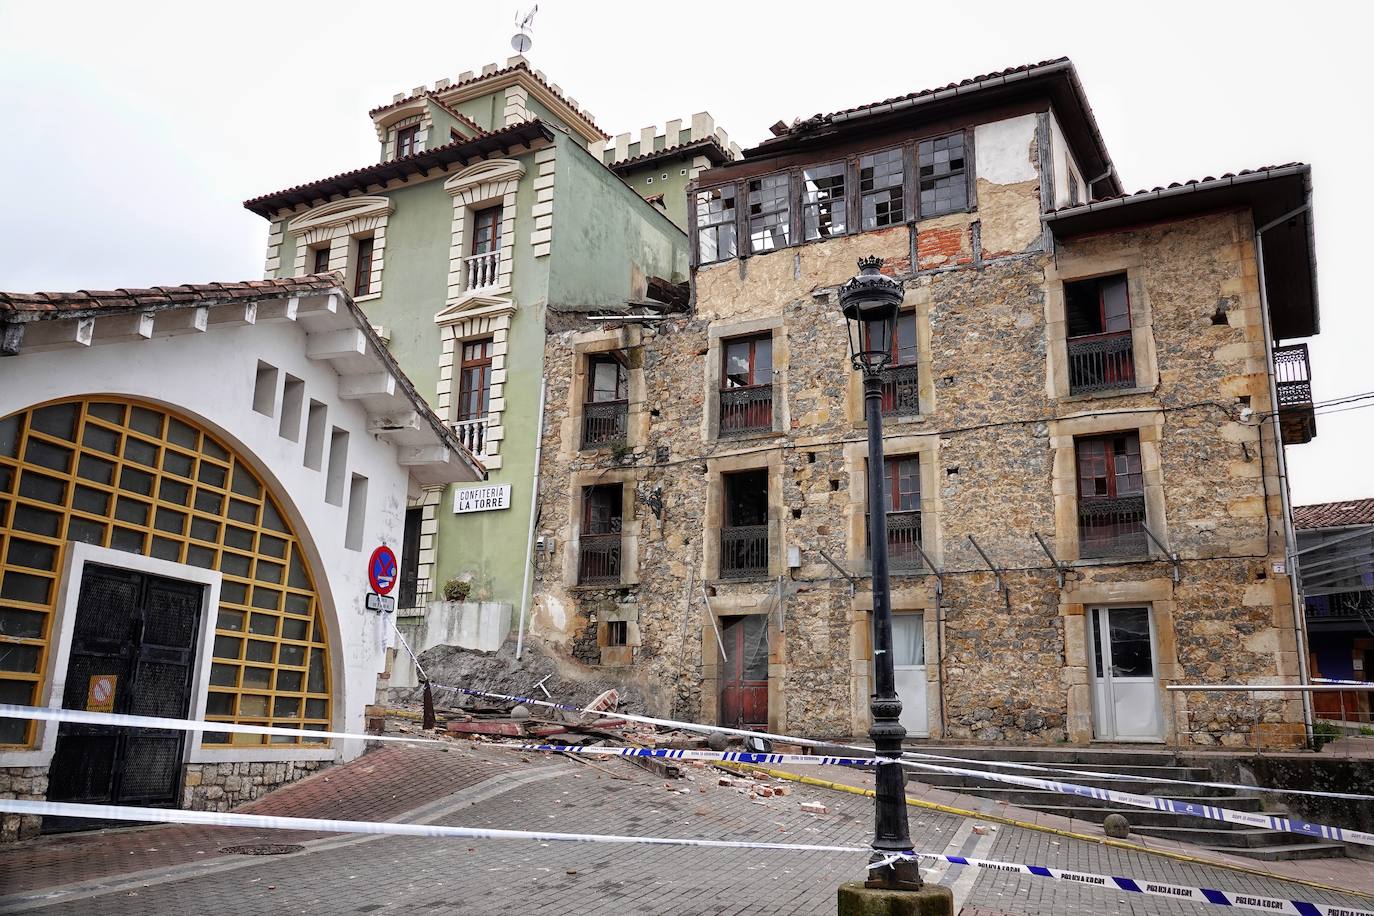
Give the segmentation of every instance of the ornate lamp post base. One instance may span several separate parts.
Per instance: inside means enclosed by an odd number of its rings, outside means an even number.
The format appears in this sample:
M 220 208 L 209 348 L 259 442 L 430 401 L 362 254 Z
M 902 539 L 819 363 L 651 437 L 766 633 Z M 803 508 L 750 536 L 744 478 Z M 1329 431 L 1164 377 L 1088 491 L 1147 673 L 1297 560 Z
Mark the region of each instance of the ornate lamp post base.
M 941 885 L 926 885 L 918 891 L 868 888 L 862 882 L 850 882 L 840 886 L 838 893 L 838 916 L 953 916 L 954 906 L 952 889 Z

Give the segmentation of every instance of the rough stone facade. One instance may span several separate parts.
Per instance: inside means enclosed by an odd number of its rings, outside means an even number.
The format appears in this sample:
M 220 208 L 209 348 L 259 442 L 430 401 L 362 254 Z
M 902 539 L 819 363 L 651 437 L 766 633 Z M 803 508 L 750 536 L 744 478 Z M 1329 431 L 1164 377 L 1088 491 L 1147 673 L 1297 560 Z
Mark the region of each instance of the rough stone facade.
M 330 761 L 308 761 L 232 762 L 187 765 L 184 774 L 182 808 L 191 810 L 228 811 L 254 800 L 274 790 L 304 778 L 330 765 Z
M 46 767 L 9 767 L 0 769 L 0 797 L 36 801 L 46 801 L 48 779 Z M 0 844 L 37 836 L 41 828 L 41 817 L 11 814 L 0 814 Z
M 631 665 L 659 691 L 651 700 L 661 714 L 715 722 L 720 718 L 718 619 L 741 614 L 768 614 L 768 725 L 772 731 L 842 738 L 867 730 L 872 651 L 864 519 L 866 456 L 860 380 L 852 370 L 836 293 L 862 255 L 882 256 L 917 318 L 920 415 L 884 421 L 886 454 L 920 461 L 921 544 L 942 575 L 893 575 L 893 612 L 924 612 L 928 736 L 989 742 L 1082 743 L 1095 739 L 1090 607 L 1149 606 L 1164 741 L 1171 743 L 1285 743 L 1302 733 L 1299 701 L 1169 693 L 1168 683 L 1296 683 L 1299 669 L 1290 590 L 1281 574 L 1286 543 L 1272 429 L 1255 419 L 1271 409 L 1250 212 L 1240 209 L 1047 245 L 1041 210 L 1054 195 L 1039 180 L 1044 131 L 1030 130 L 1013 164 L 978 161 L 976 204 L 968 211 L 697 267 L 691 309 L 659 320 L 615 323 L 551 314 L 545 356 L 549 411 L 544 430 L 539 534 L 548 547 L 536 564 L 532 630 L 594 665 Z M 1079 559 L 1074 438 L 1124 432 L 1139 434 L 1148 525 L 1167 548 L 1123 560 Z M 1137 387 L 1091 395 L 1069 394 L 1063 283 L 1118 272 L 1127 274 Z M 759 333 L 772 335 L 773 430 L 722 439 L 716 433 L 722 340 Z M 768 472 L 769 570 L 750 581 L 720 579 L 723 474 L 750 468 Z M 581 449 L 581 412 L 588 352 L 620 351 L 629 371 L 628 440 L 616 448 Z M 621 484 L 623 565 L 619 587 L 577 585 L 579 530 L 585 486 Z M 628 620 L 626 646 L 608 646 L 608 620 Z M 1000 569 L 1002 589 L 970 541 L 972 536 Z M 1036 532 L 1065 566 L 1062 583 Z

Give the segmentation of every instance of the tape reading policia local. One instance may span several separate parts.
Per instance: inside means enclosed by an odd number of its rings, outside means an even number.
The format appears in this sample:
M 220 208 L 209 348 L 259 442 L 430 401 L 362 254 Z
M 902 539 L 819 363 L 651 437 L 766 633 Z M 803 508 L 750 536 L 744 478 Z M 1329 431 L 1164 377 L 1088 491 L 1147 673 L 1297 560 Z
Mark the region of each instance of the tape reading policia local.
M 923 755 L 907 753 L 900 762 L 905 768 L 970 777 L 1067 795 L 1090 798 L 1182 816 L 1188 816 L 1298 834 L 1316 838 L 1374 847 L 1374 834 L 1314 823 L 1288 817 L 1243 811 L 1168 798 L 1116 791 L 1045 779 L 933 764 L 909 758 Z M 758 732 L 619 713 L 604 713 L 609 717 L 698 731 L 717 732 L 770 739 L 807 746 L 826 746 L 872 753 L 871 749 L 763 732 Z M 589 710 L 552 702 L 455 687 L 450 688 L 469 695 L 490 697 L 569 710 L 581 713 Z M 1253 791 L 1257 787 L 1242 787 Z
M 60 803 L 0 798 L 0 812 L 24 815 L 84 817 L 118 820 L 304 831 L 449 838 L 527 840 L 545 842 L 578 842 L 808 852 L 871 854 L 872 850 L 864 847 L 772 843 L 684 838 L 644 837 L 494 829 L 426 824 L 407 824 L 289 817 L 138 807 Z M 1105 890 L 1133 893 L 1301 916 L 1374 916 L 1374 911 L 1231 891 L 1165 884 L 1126 877 L 1101 875 L 1024 864 L 975 859 L 943 854 L 914 852 L 908 857 L 1076 883 Z M 901 857 L 892 857 L 875 865 L 887 864 Z
M 872 753 L 872 749 L 792 736 L 614 712 L 591 710 L 576 706 L 551 701 L 433 683 L 432 688 L 450 690 L 471 696 L 492 698 L 578 713 L 591 714 L 672 728 L 702 732 L 711 732 L 775 740 L 802 746 L 834 748 Z M 904 763 L 915 767 L 915 760 L 928 760 L 984 767 L 994 766 L 1031 772 L 1056 773 L 1106 780 L 1140 782 L 1142 777 L 1127 774 L 1044 766 L 1010 761 L 992 761 L 907 751 L 903 753 Z M 1367 794 L 1281 788 L 1221 782 L 1181 780 L 1150 776 L 1149 783 L 1229 789 L 1237 791 L 1374 801 L 1374 795 Z M 961 774 L 983 776 L 995 781 L 998 774 L 977 770 Z
M 191 732 L 238 733 L 306 737 L 314 739 L 330 738 L 432 744 L 443 744 L 436 739 L 401 736 L 386 736 L 300 729 L 284 727 L 248 725 L 215 721 L 177 719 L 136 715 L 92 712 L 80 710 L 0 704 L 0 718 L 12 718 L 99 725 L 117 727 L 155 728 Z

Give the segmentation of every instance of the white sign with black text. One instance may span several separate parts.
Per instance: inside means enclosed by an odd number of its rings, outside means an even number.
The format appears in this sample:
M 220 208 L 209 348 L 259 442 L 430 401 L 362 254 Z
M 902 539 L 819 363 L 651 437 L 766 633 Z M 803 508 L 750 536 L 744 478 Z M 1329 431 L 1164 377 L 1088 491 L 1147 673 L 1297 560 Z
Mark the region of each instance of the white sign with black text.
M 454 495 L 454 505 L 453 510 L 455 514 L 506 509 L 510 508 L 511 484 L 502 484 L 456 489 Z

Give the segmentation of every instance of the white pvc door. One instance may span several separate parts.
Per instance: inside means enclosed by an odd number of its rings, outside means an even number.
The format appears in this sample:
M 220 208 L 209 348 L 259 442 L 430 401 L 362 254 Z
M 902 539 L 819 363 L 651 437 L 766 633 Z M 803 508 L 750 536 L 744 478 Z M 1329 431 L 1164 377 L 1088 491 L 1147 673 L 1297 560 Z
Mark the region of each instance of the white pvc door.
M 1100 740 L 1162 740 L 1162 720 L 1153 647 L 1155 641 L 1151 616 L 1148 607 L 1090 608 L 1090 638 L 1093 655 L 1095 735 Z
M 927 688 L 923 612 L 893 614 L 892 621 L 894 656 L 894 668 L 896 691 L 902 703 L 900 722 L 910 736 L 923 737 L 929 735 L 926 696 Z

